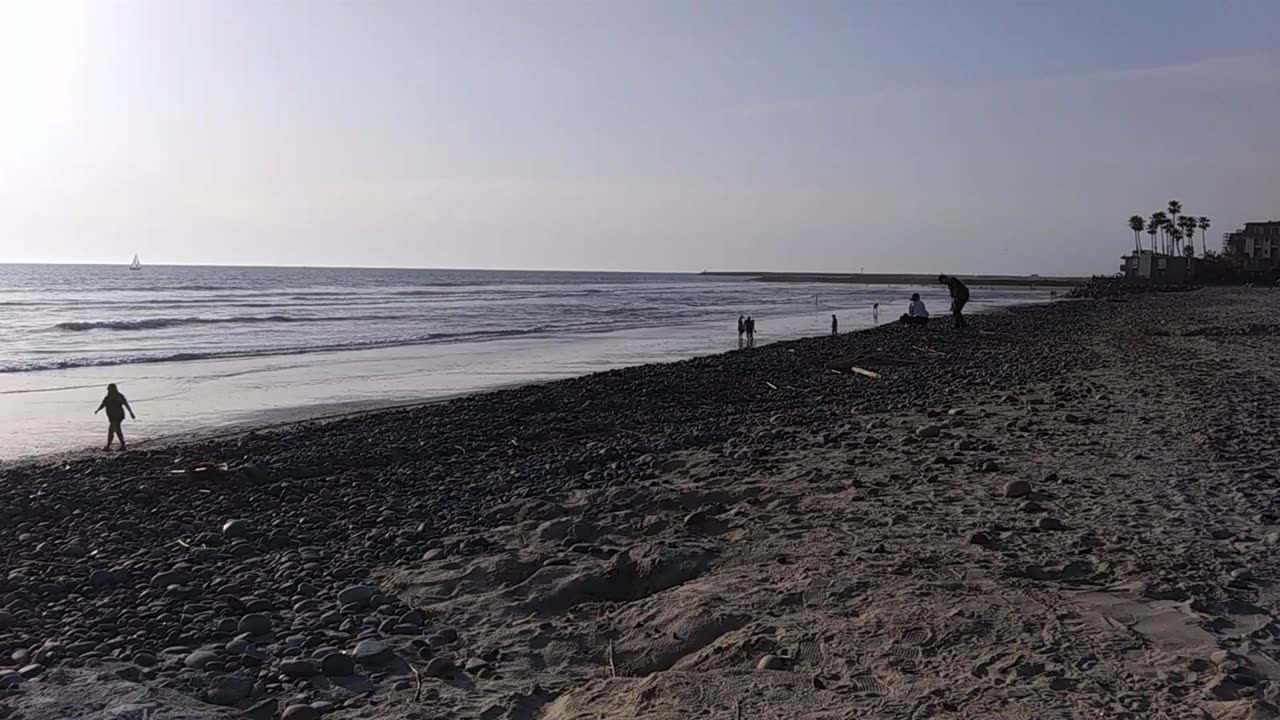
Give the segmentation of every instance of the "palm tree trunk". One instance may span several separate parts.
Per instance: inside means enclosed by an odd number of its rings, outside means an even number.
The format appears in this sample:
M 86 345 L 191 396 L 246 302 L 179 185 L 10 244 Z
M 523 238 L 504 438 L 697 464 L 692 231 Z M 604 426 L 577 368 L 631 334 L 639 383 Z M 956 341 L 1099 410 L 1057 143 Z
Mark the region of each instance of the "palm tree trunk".
M 1207 231 L 1202 227 L 1202 257 L 1207 257 L 1207 242 L 1206 237 Z

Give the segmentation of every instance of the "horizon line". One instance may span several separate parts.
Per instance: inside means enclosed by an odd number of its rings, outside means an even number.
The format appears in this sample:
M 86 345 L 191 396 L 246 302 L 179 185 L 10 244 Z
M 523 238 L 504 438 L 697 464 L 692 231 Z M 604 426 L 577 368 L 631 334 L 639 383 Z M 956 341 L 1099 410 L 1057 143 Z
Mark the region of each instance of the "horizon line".
M 316 265 L 209 263 L 183 263 L 159 262 L 142 264 L 142 270 L 152 267 L 293 269 L 406 270 L 459 272 L 499 272 L 518 273 L 523 272 L 672 275 L 707 276 L 745 276 L 760 277 L 788 275 L 840 277 L 873 276 L 935 276 L 935 272 L 888 271 L 874 272 L 843 272 L 799 270 L 742 270 L 704 269 L 700 271 L 682 270 L 644 270 L 571 268 L 501 268 L 356 265 Z M 77 266 L 130 268 L 130 263 L 70 261 L 0 261 L 0 266 Z M 953 274 L 971 277 L 1014 278 L 1077 278 L 1085 276 L 1069 275 L 1047 275 L 1036 273 L 988 273 L 958 272 Z

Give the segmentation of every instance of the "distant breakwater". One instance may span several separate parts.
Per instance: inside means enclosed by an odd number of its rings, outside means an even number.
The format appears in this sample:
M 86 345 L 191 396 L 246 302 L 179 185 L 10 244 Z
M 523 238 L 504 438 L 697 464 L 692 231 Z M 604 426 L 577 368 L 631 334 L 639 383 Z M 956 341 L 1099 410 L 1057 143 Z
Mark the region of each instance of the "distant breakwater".
M 798 283 L 835 283 L 891 285 L 923 285 L 936 284 L 938 276 L 926 274 L 844 273 L 791 273 L 769 272 L 703 271 L 700 275 L 712 277 L 736 277 L 761 282 Z M 967 284 L 980 286 L 1035 287 L 1074 287 L 1086 282 L 1088 278 L 1078 277 L 1068 277 L 956 275 Z

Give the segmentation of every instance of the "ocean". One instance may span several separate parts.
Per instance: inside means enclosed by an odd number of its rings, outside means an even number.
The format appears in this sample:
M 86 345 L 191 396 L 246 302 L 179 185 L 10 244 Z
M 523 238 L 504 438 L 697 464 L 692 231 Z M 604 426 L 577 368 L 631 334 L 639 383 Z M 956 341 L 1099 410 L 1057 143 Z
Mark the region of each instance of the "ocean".
M 839 316 L 842 331 L 874 325 L 871 304 L 880 302 L 883 322 L 902 313 L 910 292 L 920 291 L 935 314 L 945 314 L 947 300 L 942 286 L 770 283 L 682 274 L 174 266 L 0 265 L 0 458 L 89 447 L 104 421 L 91 415 L 106 382 L 118 382 L 140 416 L 138 423 L 126 423 L 126 436 L 142 440 L 228 425 L 248 424 L 352 408 L 435 398 L 649 362 L 672 360 L 737 349 L 737 315 L 748 314 L 757 319 L 757 344 L 829 332 L 830 314 Z M 1047 291 L 1000 289 L 975 293 L 971 311 L 1047 299 Z

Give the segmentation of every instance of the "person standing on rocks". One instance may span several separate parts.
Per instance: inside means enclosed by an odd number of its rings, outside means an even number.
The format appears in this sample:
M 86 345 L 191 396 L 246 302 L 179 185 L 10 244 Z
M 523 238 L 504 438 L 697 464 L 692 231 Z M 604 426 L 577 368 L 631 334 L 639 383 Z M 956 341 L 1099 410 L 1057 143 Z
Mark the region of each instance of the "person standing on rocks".
M 968 326 L 961 312 L 971 297 L 966 285 L 957 278 L 943 274 L 939 274 L 939 282 L 948 285 L 952 301 L 951 308 L 955 329 L 963 329 Z
M 831 314 L 831 334 L 834 336 L 838 334 L 838 322 L 836 314 Z
M 124 395 L 118 391 L 117 387 L 114 383 L 108 385 L 106 395 L 94 414 L 106 409 L 106 413 L 109 423 L 107 444 L 104 449 L 110 451 L 113 437 L 118 437 L 121 451 L 126 451 L 126 446 L 122 431 L 122 425 L 126 409 L 131 419 L 137 419 Z

